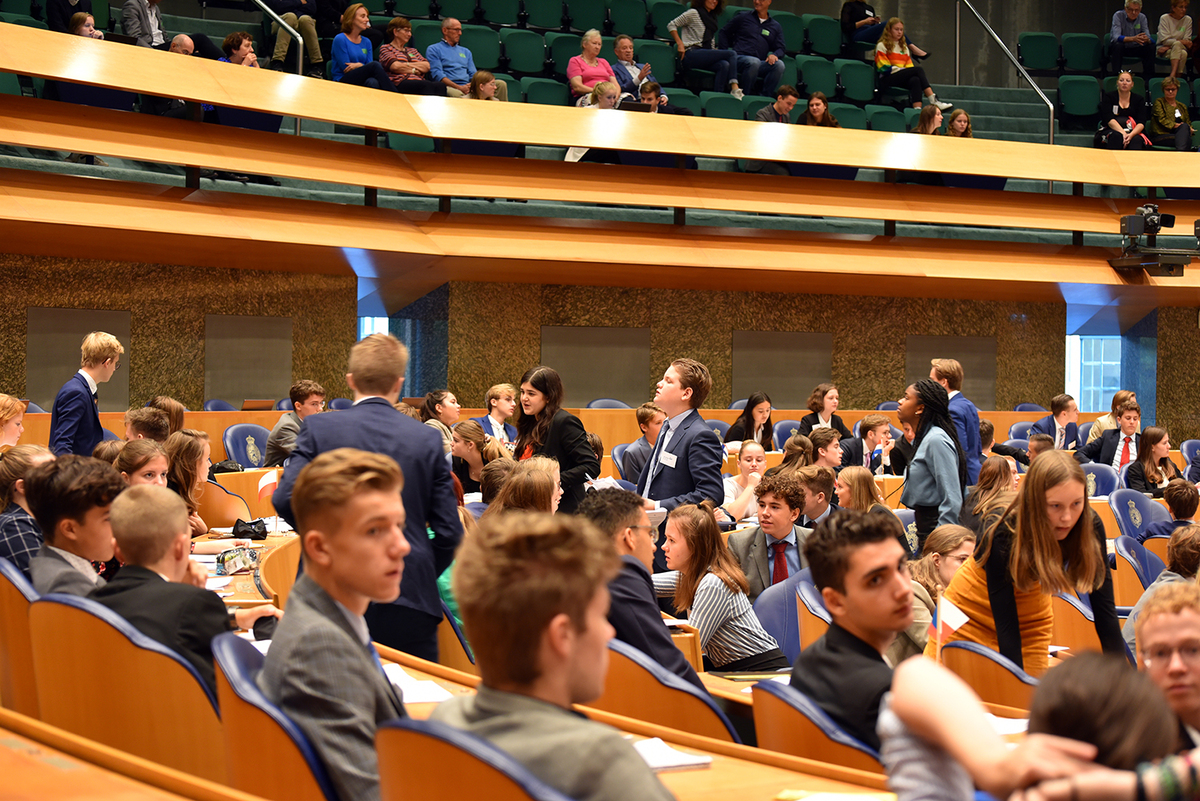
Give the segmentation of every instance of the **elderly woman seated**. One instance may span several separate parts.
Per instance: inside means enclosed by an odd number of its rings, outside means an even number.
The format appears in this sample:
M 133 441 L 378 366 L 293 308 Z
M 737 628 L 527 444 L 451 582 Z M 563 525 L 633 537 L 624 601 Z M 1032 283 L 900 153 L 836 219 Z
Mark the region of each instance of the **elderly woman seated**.
M 1192 134 L 1193 130 L 1186 105 L 1177 101 L 1179 82 L 1176 78 L 1168 77 L 1162 83 L 1163 96 L 1155 101 L 1150 115 L 1149 132 L 1151 142 L 1157 146 L 1172 146 L 1178 151 L 1187 151 L 1192 149 Z
M 607 60 L 599 57 L 602 44 L 600 31 L 592 29 L 584 33 L 581 39 L 581 55 L 572 57 L 568 64 L 567 75 L 571 91 L 577 99 L 577 105 L 584 105 L 589 102 L 590 94 L 597 84 L 603 81 L 619 85 L 613 69 Z

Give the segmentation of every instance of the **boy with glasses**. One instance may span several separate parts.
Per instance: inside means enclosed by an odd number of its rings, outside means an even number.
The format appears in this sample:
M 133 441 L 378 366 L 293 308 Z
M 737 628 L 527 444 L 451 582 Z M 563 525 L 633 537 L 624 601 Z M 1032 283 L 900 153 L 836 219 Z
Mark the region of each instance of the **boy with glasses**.
M 304 418 L 325 410 L 326 390 L 317 382 L 309 380 L 301 380 L 292 385 L 289 396 L 294 409 L 282 415 L 267 439 L 264 467 L 277 467 L 282 465 L 295 446 L 295 441 Z
M 1162 586 L 1144 606 L 1136 624 L 1138 661 L 1153 681 L 1163 692 L 1180 721 L 1180 750 L 1188 750 L 1200 746 L 1200 587 L 1193 582 L 1179 582 Z

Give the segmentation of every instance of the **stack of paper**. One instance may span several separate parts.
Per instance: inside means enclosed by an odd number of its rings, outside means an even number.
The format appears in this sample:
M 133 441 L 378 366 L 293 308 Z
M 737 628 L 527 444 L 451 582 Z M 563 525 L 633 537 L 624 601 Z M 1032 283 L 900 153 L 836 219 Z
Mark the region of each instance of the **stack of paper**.
M 650 738 L 633 743 L 635 749 L 651 769 L 658 772 L 702 768 L 710 766 L 713 760 L 712 756 L 686 753 L 673 748 L 659 738 Z
M 384 666 L 384 673 L 392 683 L 402 691 L 404 703 L 439 703 L 452 697 L 451 693 L 432 680 L 418 680 L 406 672 L 399 664 L 391 663 Z

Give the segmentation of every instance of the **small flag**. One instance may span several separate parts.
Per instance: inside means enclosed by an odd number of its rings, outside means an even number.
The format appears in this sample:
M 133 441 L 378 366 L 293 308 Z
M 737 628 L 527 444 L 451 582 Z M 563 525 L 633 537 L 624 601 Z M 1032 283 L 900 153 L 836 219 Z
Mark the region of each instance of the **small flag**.
M 936 621 L 930 625 L 930 635 L 937 644 L 937 661 L 941 662 L 941 647 L 947 635 L 969 622 L 969 617 L 943 595 L 939 597 Z
M 265 472 L 258 482 L 258 497 L 260 501 L 269 498 L 278 485 L 278 477 L 279 473 L 278 469 L 273 469 Z

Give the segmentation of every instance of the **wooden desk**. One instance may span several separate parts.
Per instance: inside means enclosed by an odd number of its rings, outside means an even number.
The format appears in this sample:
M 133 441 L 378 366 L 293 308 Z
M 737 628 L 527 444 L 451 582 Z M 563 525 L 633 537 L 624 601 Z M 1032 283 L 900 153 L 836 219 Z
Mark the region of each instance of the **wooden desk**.
M 0 771 L 5 776 L 4 797 L 13 801 L 43 801 L 47 799 L 76 799 L 80 801 L 161 801 L 167 799 L 194 799 L 198 801 L 263 801 L 254 796 L 168 768 L 73 734 L 16 713 L 0 709 Z M 223 759 L 220 748 L 216 746 L 212 758 Z
M 752 694 L 747 692 L 743 694 L 742 690 L 752 687 L 755 682 L 739 682 L 705 672 L 697 673 L 705 687 L 713 697 L 731 703 L 748 707 L 752 706 Z
M 263 475 L 269 472 L 274 472 L 282 476 L 282 468 L 249 469 L 239 473 L 224 473 L 216 474 L 215 478 L 216 482 L 229 491 L 243 498 L 253 518 L 275 517 L 276 514 L 269 495 L 260 500 L 258 496 L 258 485 Z
M 219 592 L 227 592 L 232 591 L 232 595 L 222 596 L 222 600 L 229 606 L 259 606 L 271 603 L 271 599 L 264 594 L 258 580 L 258 569 L 251 573 L 239 573 L 231 577 L 232 581 Z M 258 549 L 260 561 L 270 551 L 297 536 L 293 533 L 270 536 L 263 542 L 264 547 Z M 214 538 L 206 534 L 196 540 L 210 540 Z

